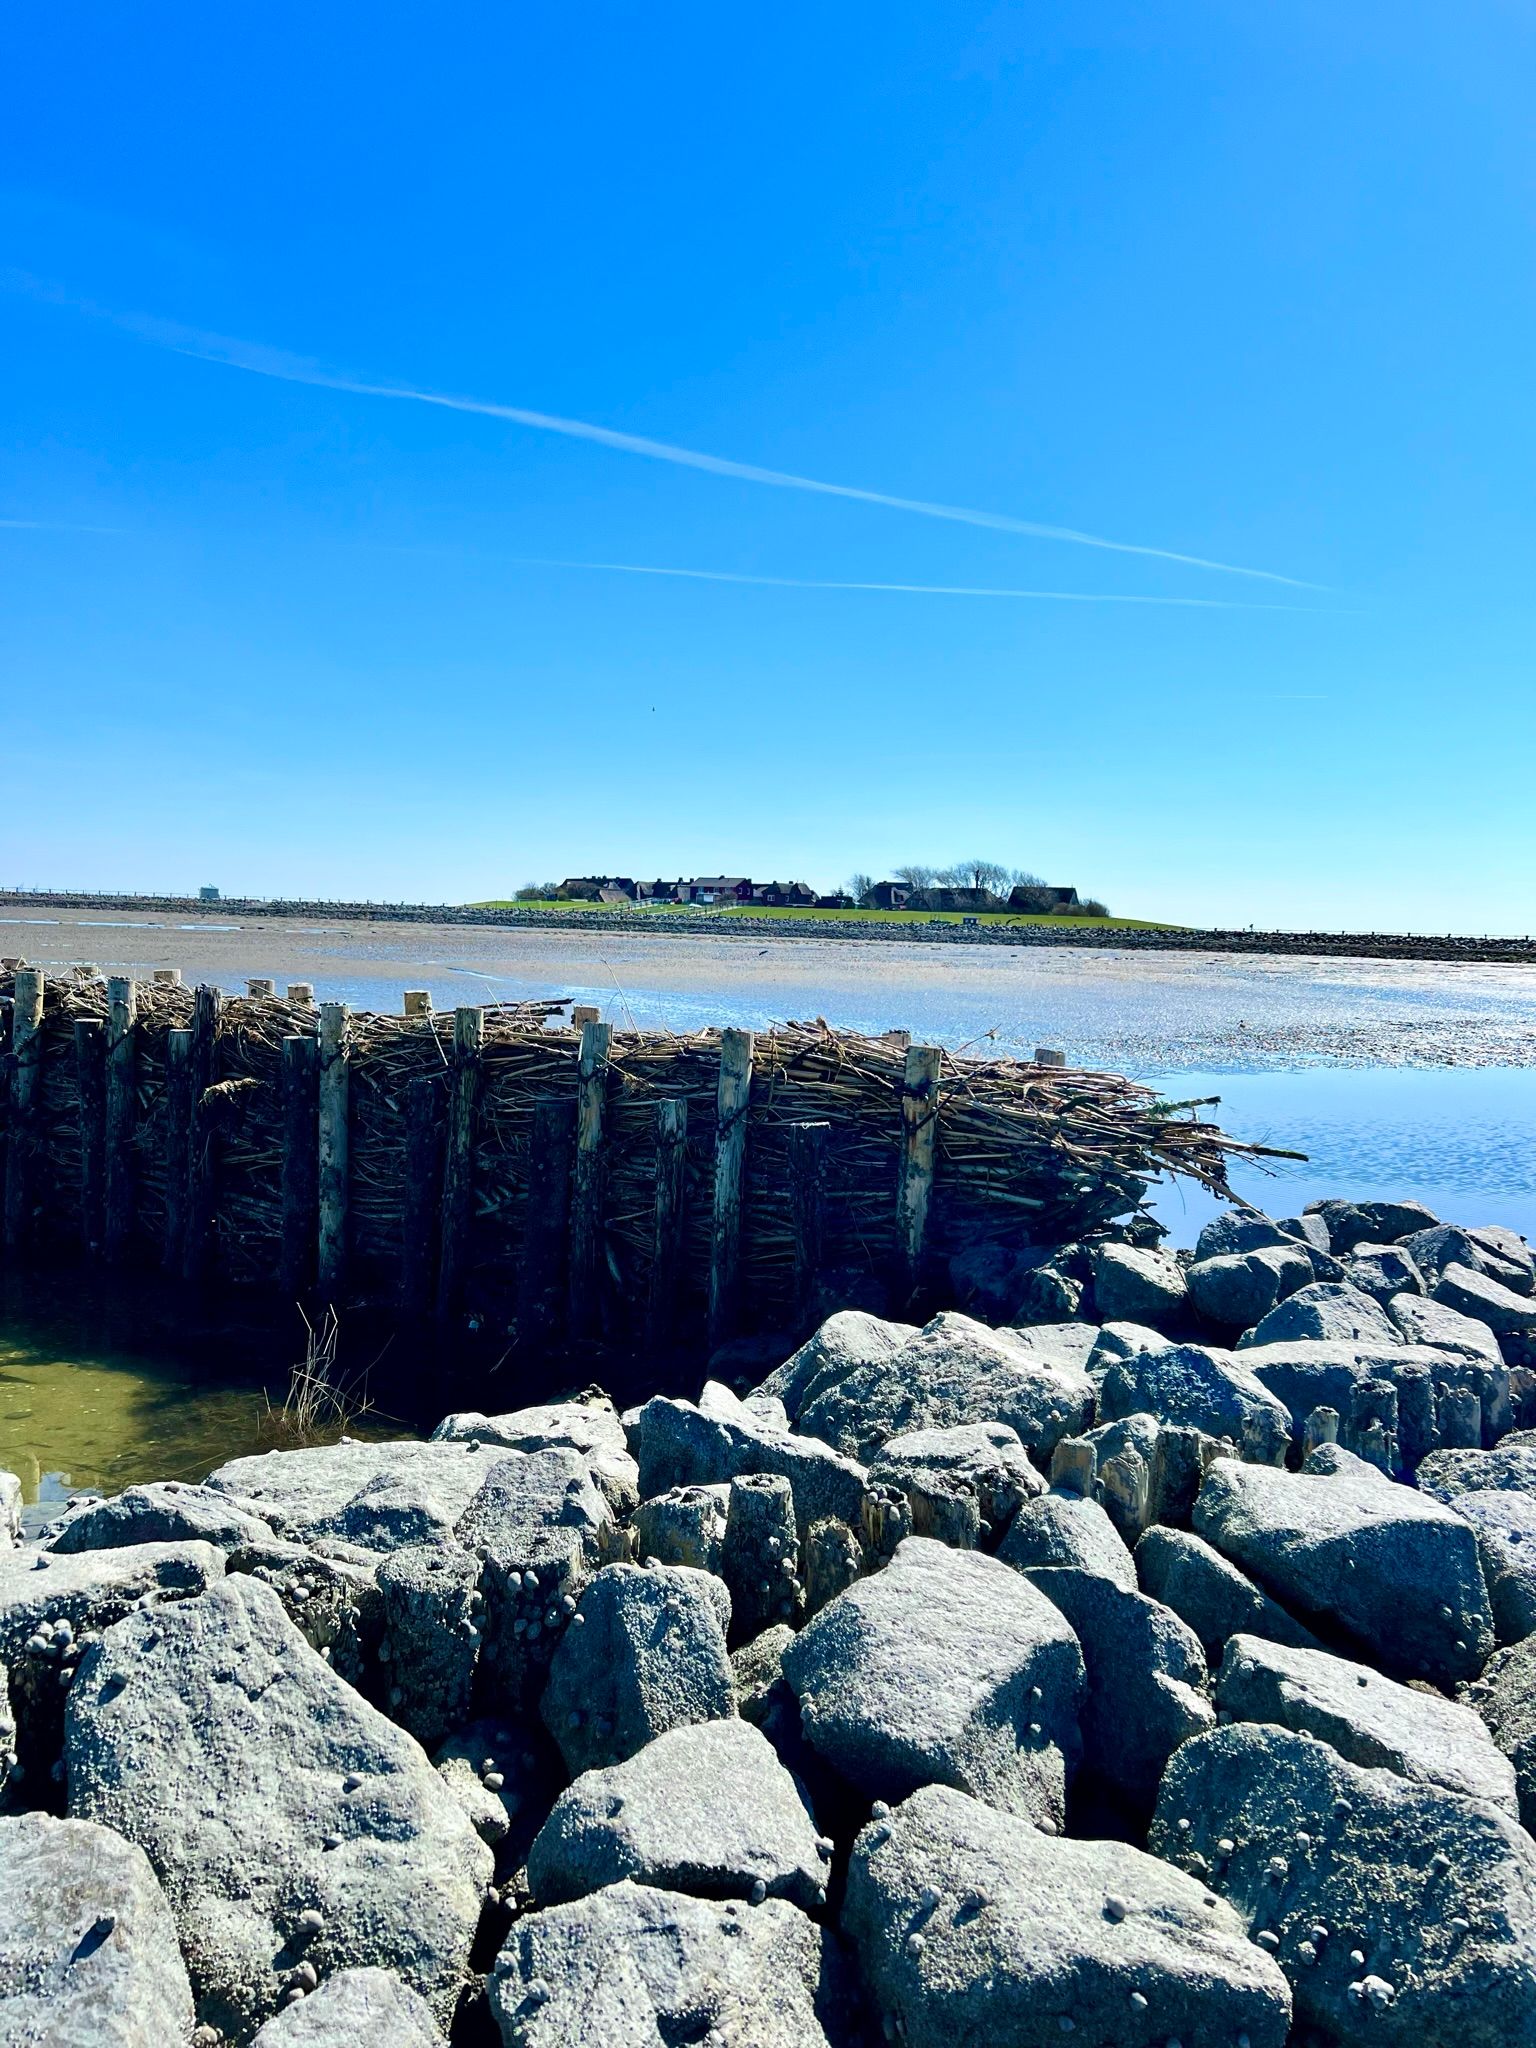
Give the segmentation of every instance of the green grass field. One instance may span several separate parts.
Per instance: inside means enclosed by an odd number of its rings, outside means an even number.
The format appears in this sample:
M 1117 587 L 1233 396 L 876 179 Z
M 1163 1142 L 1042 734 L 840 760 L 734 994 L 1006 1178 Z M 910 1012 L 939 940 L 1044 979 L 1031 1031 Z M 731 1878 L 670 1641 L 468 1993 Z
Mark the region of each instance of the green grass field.
M 685 914 L 702 922 L 753 919 L 793 921 L 815 920 L 839 922 L 896 924 L 965 923 L 971 914 L 899 910 L 822 909 L 736 905 L 692 908 L 673 905 L 657 907 L 657 914 Z M 1110 929 L 1173 929 L 1167 921 L 1085 916 L 983 912 L 974 915 L 976 923 L 990 925 L 1042 925 L 1052 927 L 1100 927 Z M 492 899 L 466 905 L 469 909 L 568 912 L 574 909 L 645 915 L 626 905 Z

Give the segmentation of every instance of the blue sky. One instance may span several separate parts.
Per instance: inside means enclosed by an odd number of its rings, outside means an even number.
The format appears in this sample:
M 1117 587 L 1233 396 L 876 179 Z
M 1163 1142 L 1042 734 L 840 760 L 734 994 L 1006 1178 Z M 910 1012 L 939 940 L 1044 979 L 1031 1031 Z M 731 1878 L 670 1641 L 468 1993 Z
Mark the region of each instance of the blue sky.
M 1529 4 L 1113 4 L 511 8 L 112 6 L 8 9 L 0 42 L 0 882 L 460 899 L 575 870 L 797 874 L 829 887 L 853 870 L 981 852 L 1096 891 L 1124 912 L 1204 922 L 1527 931 L 1532 917 L 1533 412 L 1536 17 Z M 607 429 L 602 440 L 396 394 L 444 396 Z M 633 450 L 632 439 L 722 459 L 705 468 Z M 870 494 L 843 496 L 762 480 L 759 470 Z M 1060 528 L 1147 553 L 1018 529 Z

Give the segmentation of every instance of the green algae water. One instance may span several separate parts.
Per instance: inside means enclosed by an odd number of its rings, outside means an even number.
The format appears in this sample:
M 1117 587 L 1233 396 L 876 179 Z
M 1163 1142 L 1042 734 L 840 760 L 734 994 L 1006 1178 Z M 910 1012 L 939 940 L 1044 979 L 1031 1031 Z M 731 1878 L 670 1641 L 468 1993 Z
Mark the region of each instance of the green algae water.
M 75 1491 L 115 1492 L 130 1484 L 169 1479 L 198 1481 L 231 1457 L 293 1444 L 275 1423 L 293 1362 L 303 1351 L 303 1327 L 225 1319 L 192 1329 L 152 1294 L 93 1292 L 72 1278 L 46 1276 L 0 1285 L 0 1466 L 19 1475 L 27 1505 L 63 1500 Z M 375 1413 L 349 1425 L 353 1434 L 413 1434 L 410 1423 Z

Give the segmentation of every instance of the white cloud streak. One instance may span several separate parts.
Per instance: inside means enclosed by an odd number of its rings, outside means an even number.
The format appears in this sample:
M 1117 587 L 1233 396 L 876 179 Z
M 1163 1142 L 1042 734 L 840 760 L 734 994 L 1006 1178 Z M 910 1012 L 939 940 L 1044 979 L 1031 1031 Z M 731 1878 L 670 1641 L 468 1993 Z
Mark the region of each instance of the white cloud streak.
M 9 288 L 107 321 L 157 347 L 269 378 L 358 396 L 404 402 L 485 417 L 732 480 L 835 498 L 1028 538 L 1054 541 L 1304 589 L 1319 587 L 1293 577 L 1146 544 L 1118 540 L 1072 528 L 1002 514 L 831 482 L 723 457 L 589 422 L 497 402 L 345 376 L 304 358 L 148 316 L 115 312 L 70 297 L 57 288 L 14 271 L 3 274 Z
M 806 579 L 736 572 L 614 562 L 514 557 L 519 566 L 539 567 L 807 591 L 854 592 L 1092 604 L 1165 606 L 1185 608 L 1274 611 L 1314 615 L 1324 608 L 1233 600 L 983 586 L 955 586 L 866 581 Z

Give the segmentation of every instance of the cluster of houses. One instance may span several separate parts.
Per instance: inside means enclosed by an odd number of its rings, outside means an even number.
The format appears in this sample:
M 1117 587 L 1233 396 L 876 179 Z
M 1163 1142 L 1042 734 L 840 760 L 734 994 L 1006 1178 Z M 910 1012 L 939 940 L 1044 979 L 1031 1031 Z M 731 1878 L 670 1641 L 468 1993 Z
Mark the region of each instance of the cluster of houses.
M 985 888 L 938 886 L 916 887 L 896 880 L 874 883 L 859 903 L 847 893 L 819 895 L 803 882 L 756 882 L 745 876 L 721 876 L 646 882 L 620 876 L 566 878 L 557 893 L 568 900 L 647 906 L 720 905 L 814 908 L 863 908 L 967 913 L 1016 911 L 1034 914 L 1071 912 L 1080 902 L 1075 888 L 1020 883 L 1007 898 Z
M 754 905 L 770 907 L 852 907 L 854 899 L 845 895 L 821 896 L 802 882 L 755 882 L 749 877 L 723 876 L 645 882 L 622 876 L 567 878 L 560 886 L 559 895 L 573 900 L 650 905 Z

